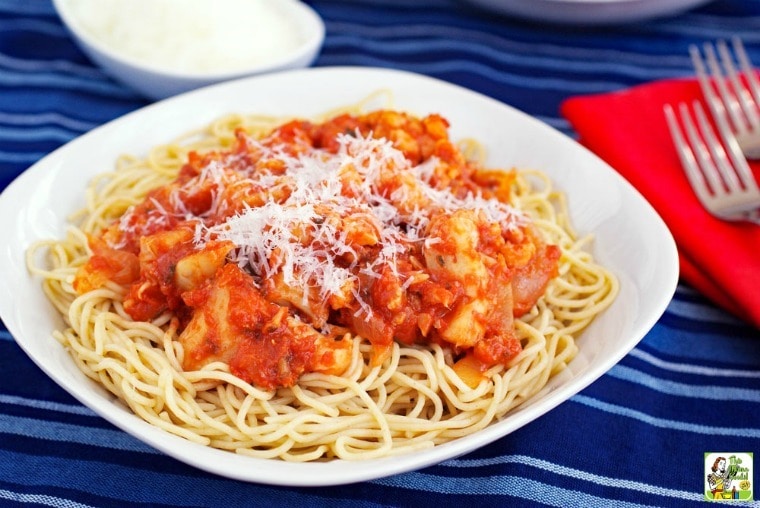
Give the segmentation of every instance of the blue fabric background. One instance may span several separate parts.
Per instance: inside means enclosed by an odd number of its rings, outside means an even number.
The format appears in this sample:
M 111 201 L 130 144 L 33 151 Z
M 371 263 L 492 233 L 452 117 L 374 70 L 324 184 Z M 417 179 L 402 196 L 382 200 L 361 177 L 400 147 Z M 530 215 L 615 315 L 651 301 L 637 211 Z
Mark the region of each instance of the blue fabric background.
M 0 328 L 0 506 L 85 506 L 365 506 L 703 506 L 703 453 L 711 451 L 753 452 L 760 461 L 760 333 L 714 307 L 691 288 L 682 283 L 664 315 L 640 344 L 605 376 L 551 412 L 484 449 L 424 470 L 364 483 L 328 488 L 283 488 L 237 482 L 198 471 L 161 454 L 115 428 L 72 399 L 34 366 L 4 327 Z M 760 0 L 719 0 L 680 16 L 612 27 L 578 28 L 542 25 L 498 16 L 456 0 L 315 0 L 309 2 L 326 21 L 327 37 L 316 66 L 355 65 L 399 68 L 437 77 L 484 93 L 531 114 L 572 137 L 574 133 L 558 111 L 559 102 L 572 95 L 617 90 L 647 81 L 692 74 L 686 47 L 692 43 L 739 35 L 756 63 L 760 63 Z M 145 105 L 146 101 L 108 78 L 79 52 L 57 18 L 49 0 L 0 0 L 0 189 L 50 151 L 94 127 Z M 760 506 L 755 502 L 738 502 L 735 506 Z

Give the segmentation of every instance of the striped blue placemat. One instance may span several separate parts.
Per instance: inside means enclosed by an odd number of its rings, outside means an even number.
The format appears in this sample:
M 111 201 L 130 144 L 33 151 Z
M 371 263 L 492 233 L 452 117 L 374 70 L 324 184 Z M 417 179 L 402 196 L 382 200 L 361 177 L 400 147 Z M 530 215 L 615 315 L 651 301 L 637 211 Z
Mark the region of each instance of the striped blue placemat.
M 663 317 L 636 348 L 602 378 L 543 417 L 491 445 L 466 456 L 419 471 L 363 483 L 330 488 L 284 488 L 238 482 L 204 473 L 167 457 L 118 430 L 72 399 L 32 364 L 3 326 L 0 330 L 0 505 L 39 506 L 283 506 L 704 506 L 705 452 L 760 452 L 760 332 L 721 311 L 688 286 L 681 284 Z M 760 0 L 718 0 L 684 15 L 613 27 L 580 28 L 542 25 L 495 15 L 458 0 L 315 0 L 309 2 L 324 18 L 328 34 L 317 66 L 348 65 L 392 67 L 430 75 L 482 92 L 531 114 L 572 137 L 574 133 L 558 111 L 559 102 L 572 95 L 617 90 L 647 81 L 692 74 L 687 48 L 691 43 L 739 35 L 755 62 L 760 62 Z M 94 127 L 145 105 L 146 101 L 108 78 L 79 52 L 57 18 L 49 0 L 0 0 L 0 189 L 45 154 Z M 736 506 L 760 506 L 758 501 L 739 501 Z

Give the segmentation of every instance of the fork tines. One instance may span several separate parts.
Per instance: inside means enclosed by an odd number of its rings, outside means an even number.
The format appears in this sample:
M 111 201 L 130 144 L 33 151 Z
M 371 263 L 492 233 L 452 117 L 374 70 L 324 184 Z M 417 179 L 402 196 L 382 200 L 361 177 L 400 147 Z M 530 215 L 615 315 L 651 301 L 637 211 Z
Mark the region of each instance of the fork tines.
M 709 43 L 703 44 L 704 61 L 698 47 L 693 45 L 688 49 L 707 104 L 720 132 L 731 132 L 741 140 L 753 132 L 760 133 L 760 82 L 751 64 L 741 41 L 738 37 L 733 37 L 732 42 L 734 57 L 726 42 L 722 40 L 713 45 Z M 756 149 L 760 150 L 760 145 Z
M 680 103 L 678 116 L 671 105 L 665 105 L 664 110 L 670 132 L 686 175 L 696 195 L 705 208 L 716 216 L 726 219 L 735 219 L 753 220 L 754 214 L 750 217 L 736 217 L 758 208 L 760 204 L 760 192 L 745 159 L 736 153 L 739 149 L 735 139 L 729 138 L 726 145 L 718 139 L 700 103 L 695 101 L 693 105 L 696 120 L 695 124 L 687 104 Z M 735 169 L 736 160 L 741 167 Z M 678 117 L 684 128 L 680 127 Z

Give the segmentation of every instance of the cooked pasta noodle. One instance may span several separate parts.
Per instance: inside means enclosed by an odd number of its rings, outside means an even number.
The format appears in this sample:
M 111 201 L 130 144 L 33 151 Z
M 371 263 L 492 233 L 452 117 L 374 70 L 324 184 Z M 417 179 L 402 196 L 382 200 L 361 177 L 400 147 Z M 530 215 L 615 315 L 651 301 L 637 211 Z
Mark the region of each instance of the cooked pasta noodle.
M 64 239 L 39 242 L 27 251 L 29 270 L 42 278 L 44 291 L 68 326 L 54 334 L 84 373 L 123 401 L 137 416 L 158 427 L 193 442 L 256 457 L 301 461 L 374 458 L 409 452 L 443 443 L 478 431 L 501 418 L 541 390 L 551 377 L 563 370 L 577 353 L 576 336 L 614 299 L 618 289 L 616 278 L 594 260 L 590 250 L 591 237 L 578 237 L 569 223 L 566 200 L 542 171 L 518 169 L 503 197 L 530 218 L 548 243 L 559 246 L 558 275 L 549 281 L 542 297 L 514 323 L 514 334 L 522 349 L 505 365 L 491 365 L 476 384 L 468 381 L 456 367 L 457 351 L 441 342 L 413 346 L 394 341 L 378 363 L 374 344 L 358 335 L 351 335 L 350 357 L 344 373 L 304 372 L 293 386 L 262 387 L 233 374 L 228 363 L 216 361 L 194 369 L 183 368 L 188 353 L 178 339 L 180 322 L 168 310 L 147 321 L 136 321 L 125 309 L 126 285 L 110 281 L 80 295 L 74 287 L 77 274 L 93 253 L 88 240 L 119 220 L 151 191 L 173 181 L 191 153 L 230 149 L 236 141 L 236 129 L 243 128 L 253 138 L 260 138 L 289 119 L 229 114 L 207 127 L 152 150 L 144 159 L 126 155 L 118 159 L 115 170 L 97 177 L 86 190 L 86 208 L 74 216 Z M 367 109 L 369 103 L 388 98 L 380 94 L 361 104 L 327 113 L 325 119 L 347 112 L 357 115 Z M 461 150 L 470 158 L 483 157 L 481 146 L 471 140 L 461 143 Z

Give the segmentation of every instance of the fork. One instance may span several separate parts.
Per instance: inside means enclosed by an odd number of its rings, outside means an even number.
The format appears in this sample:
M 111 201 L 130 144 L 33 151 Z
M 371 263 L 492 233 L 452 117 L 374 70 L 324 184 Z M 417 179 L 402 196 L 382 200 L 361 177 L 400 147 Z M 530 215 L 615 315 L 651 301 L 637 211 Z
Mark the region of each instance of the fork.
M 692 105 L 696 118 L 696 126 L 689 109 L 688 105 L 684 103 L 679 104 L 680 124 L 684 125 L 682 131 L 674 108 L 669 104 L 664 106 L 664 111 L 670 132 L 682 165 L 689 181 L 697 197 L 704 207 L 713 215 L 724 220 L 735 221 L 749 221 L 760 225 L 760 191 L 736 139 L 730 135 L 724 138 L 723 143 L 718 139 L 700 103 L 696 101 Z
M 711 112 L 721 136 L 728 132 L 733 134 L 746 157 L 752 160 L 760 159 L 760 83 L 739 37 L 734 37 L 731 42 L 741 73 L 738 73 L 734 60 L 726 42 L 720 39 L 715 45 L 706 42 L 702 48 L 706 59 L 703 60 L 698 47 L 694 45 L 690 46 L 689 51 L 705 100 Z M 712 81 L 708 76 L 708 68 Z M 719 63 L 717 53 L 720 57 Z

